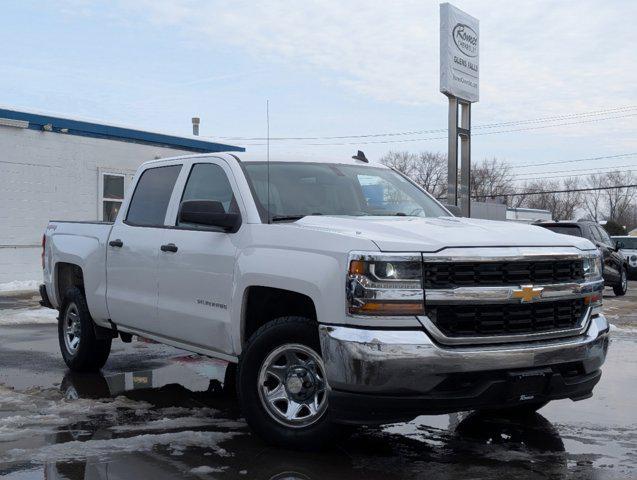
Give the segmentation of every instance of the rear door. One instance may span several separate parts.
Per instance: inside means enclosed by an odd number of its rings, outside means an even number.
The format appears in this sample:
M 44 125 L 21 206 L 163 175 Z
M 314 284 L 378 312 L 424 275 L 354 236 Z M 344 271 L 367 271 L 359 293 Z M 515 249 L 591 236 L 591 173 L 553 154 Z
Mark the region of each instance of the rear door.
M 172 250 L 160 253 L 158 265 L 158 320 L 166 337 L 193 346 L 214 350 L 221 353 L 232 354 L 231 321 L 230 309 L 233 285 L 233 276 L 238 242 L 244 228 L 235 233 L 228 233 L 218 228 L 184 224 L 178 221 L 178 208 L 181 202 L 188 200 L 211 200 L 221 202 L 227 214 L 240 212 L 246 219 L 243 205 L 235 193 L 238 189 L 229 166 L 221 159 L 196 159 L 183 167 L 188 169 L 187 178 L 184 171 L 185 183 L 181 197 L 175 204 L 171 217 L 171 228 L 167 230 L 164 243 L 175 246 Z
M 124 212 L 120 213 L 112 229 L 107 248 L 107 304 L 111 320 L 116 324 L 126 326 L 141 332 L 157 333 L 157 262 L 165 232 L 165 220 L 174 186 L 182 168 L 182 164 L 169 164 L 145 169 L 140 175 L 133 194 Z

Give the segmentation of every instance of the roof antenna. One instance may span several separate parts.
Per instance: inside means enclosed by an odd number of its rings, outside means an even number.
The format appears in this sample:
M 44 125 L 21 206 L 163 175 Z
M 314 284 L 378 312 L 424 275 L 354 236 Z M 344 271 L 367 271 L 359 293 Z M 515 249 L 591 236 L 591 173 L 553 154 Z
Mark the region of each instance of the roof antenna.
M 267 134 L 267 140 L 266 147 L 267 151 L 266 155 L 267 165 L 267 210 L 268 224 L 272 223 L 271 222 L 270 207 L 270 133 L 269 110 L 269 100 L 266 100 L 266 112 Z
M 351 157 L 353 158 L 353 159 L 365 162 L 365 163 L 369 163 L 369 161 L 366 157 L 363 151 L 359 150 L 358 150 L 357 154 Z

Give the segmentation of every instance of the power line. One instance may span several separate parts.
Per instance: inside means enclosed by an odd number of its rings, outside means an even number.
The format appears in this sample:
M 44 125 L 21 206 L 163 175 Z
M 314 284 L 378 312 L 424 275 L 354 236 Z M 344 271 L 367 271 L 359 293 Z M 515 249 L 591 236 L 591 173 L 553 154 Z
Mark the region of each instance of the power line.
M 518 166 L 516 164 L 515 168 L 529 168 L 538 166 L 551 165 L 589 161 L 602 160 L 607 159 L 620 158 L 624 158 L 629 156 L 633 156 L 637 155 L 637 152 L 605 156 L 590 157 L 584 158 L 548 162 L 527 164 Z
M 632 184 L 628 185 L 614 186 L 605 187 L 583 188 L 575 189 L 557 190 L 545 191 L 523 192 L 516 192 L 504 194 L 480 195 L 470 197 L 475 199 L 484 198 L 504 197 L 526 195 L 534 195 L 552 193 L 560 193 L 583 192 L 606 190 L 629 188 L 637 187 L 637 184 Z
M 546 122 L 552 122 L 570 119 L 611 114 L 635 110 L 637 109 L 637 105 L 628 105 L 608 109 L 568 114 L 555 115 L 540 117 L 532 119 L 516 120 L 479 125 L 475 125 L 472 129 L 485 129 L 501 127 Z M 405 131 L 401 132 L 391 132 L 349 135 L 329 136 L 286 137 L 271 137 L 269 141 L 308 140 L 340 140 L 360 138 L 367 138 L 397 136 L 417 135 L 446 132 L 447 128 L 437 128 L 439 129 Z M 213 138 L 227 140 L 252 141 L 261 141 L 268 140 L 264 137 L 219 136 L 217 137 L 208 137 Z
M 529 180 L 545 178 L 552 178 L 551 176 L 543 177 L 523 178 L 519 178 L 528 175 L 537 175 L 550 174 L 567 173 L 576 172 L 589 171 L 589 173 L 583 173 L 572 175 L 566 175 L 571 177 L 602 174 L 611 173 L 617 171 L 622 168 L 635 167 L 635 164 L 631 164 L 627 165 L 623 165 L 611 167 L 606 167 L 586 169 L 574 170 L 566 170 L 550 171 L 540 172 L 521 174 L 513 174 L 514 180 Z M 637 171 L 636 169 L 631 169 L 627 170 L 621 170 L 624 172 L 632 172 Z M 608 170 L 606 171 L 600 171 L 598 170 Z
M 471 136 L 490 135 L 535 130 L 580 124 L 594 123 L 603 121 L 631 117 L 637 116 L 637 113 L 602 118 L 585 120 L 570 122 L 557 123 L 549 125 L 543 125 L 513 129 L 484 132 L 472 133 Z M 417 138 L 398 140 L 383 140 L 356 142 L 343 142 L 321 143 L 301 143 L 298 145 L 309 146 L 337 146 L 358 145 L 381 144 L 404 143 L 447 139 L 448 137 L 446 136 L 423 138 Z M 259 146 L 265 144 L 259 143 L 257 144 L 246 144 L 246 146 Z

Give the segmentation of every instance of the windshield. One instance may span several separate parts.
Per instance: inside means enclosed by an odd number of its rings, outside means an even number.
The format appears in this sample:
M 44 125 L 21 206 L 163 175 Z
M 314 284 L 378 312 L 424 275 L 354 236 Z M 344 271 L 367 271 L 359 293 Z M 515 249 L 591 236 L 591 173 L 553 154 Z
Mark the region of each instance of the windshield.
M 615 241 L 623 243 L 623 249 L 633 249 L 637 250 L 637 237 L 632 238 L 622 237 L 612 237 Z
M 438 203 L 405 178 L 390 169 L 356 165 L 276 162 L 270 162 L 269 209 L 268 200 L 267 164 L 263 162 L 242 164 L 246 173 L 263 220 L 267 222 L 267 211 L 273 220 L 289 220 L 308 215 L 375 216 L 408 216 L 431 217 L 449 216 L 448 212 Z
M 576 225 L 539 225 L 556 233 L 568 235 L 581 237 L 582 233 L 580 227 Z

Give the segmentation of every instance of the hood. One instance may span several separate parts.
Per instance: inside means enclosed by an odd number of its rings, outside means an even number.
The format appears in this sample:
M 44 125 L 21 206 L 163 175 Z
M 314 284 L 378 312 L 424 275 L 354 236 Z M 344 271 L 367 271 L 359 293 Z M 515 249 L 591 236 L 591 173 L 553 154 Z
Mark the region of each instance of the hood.
M 359 217 L 307 216 L 292 224 L 299 228 L 327 231 L 367 239 L 375 243 L 381 251 L 416 251 L 433 252 L 448 247 L 548 246 L 575 247 L 584 250 L 596 249 L 591 242 L 583 238 L 559 234 L 544 228 L 521 223 L 452 217 L 429 218 L 415 217 Z

